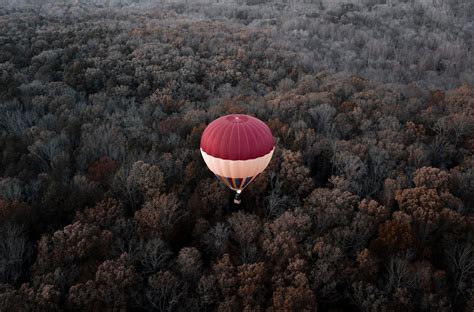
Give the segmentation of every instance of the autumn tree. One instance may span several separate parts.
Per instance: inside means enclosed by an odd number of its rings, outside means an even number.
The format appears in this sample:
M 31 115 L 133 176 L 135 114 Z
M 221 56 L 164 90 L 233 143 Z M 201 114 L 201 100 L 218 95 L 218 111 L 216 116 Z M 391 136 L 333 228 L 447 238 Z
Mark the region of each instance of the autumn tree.
M 316 188 L 305 200 L 305 207 L 311 217 L 314 228 L 319 232 L 323 232 L 330 228 L 335 226 L 348 225 L 354 214 L 354 208 L 357 202 L 357 196 L 354 195 L 348 192 L 344 192 L 338 189 Z
M 112 239 L 112 235 L 110 231 L 106 230 L 101 230 L 98 226 L 86 224 L 83 224 L 79 221 L 65 227 L 61 230 L 56 231 L 52 236 L 44 235 L 40 240 L 38 244 L 38 256 L 33 267 L 34 274 L 40 276 L 45 273 L 53 271 L 57 268 L 66 268 L 71 265 L 78 265 L 85 264 L 88 260 L 99 259 L 105 255 Z M 87 269 L 86 265 L 83 269 Z
M 282 160 L 280 172 L 280 175 L 286 177 L 286 189 L 294 189 L 301 195 L 305 195 L 310 192 L 314 185 L 312 180 L 309 175 L 309 170 L 303 163 L 302 156 L 300 152 L 292 152 L 292 151 L 283 149 L 281 153 L 282 153 Z
M 243 305 L 244 311 L 253 311 L 261 309 L 261 304 L 266 296 L 266 291 L 265 282 L 267 275 L 265 264 L 266 263 L 260 262 L 259 263 L 247 264 L 240 265 L 237 269 L 237 276 L 239 280 L 239 286 L 237 292 L 241 298 Z
M 237 273 L 237 269 L 231 262 L 229 254 L 225 254 L 212 266 L 213 276 L 215 277 L 221 298 L 220 303 L 219 309 L 228 309 L 236 310 L 240 306 L 236 296 L 239 284 L 239 281 Z
M 201 255 L 198 249 L 191 247 L 184 247 L 179 253 L 177 261 L 180 271 L 183 275 L 192 279 L 196 279 L 201 275 L 202 265 Z
M 105 229 L 111 229 L 117 220 L 124 217 L 125 213 L 124 209 L 123 204 L 115 199 L 111 198 L 107 198 L 100 202 L 95 206 L 90 208 L 86 208 L 83 212 L 78 212 L 75 219 L 85 224 L 90 224 L 98 226 Z
M 261 230 L 261 222 L 257 216 L 252 214 L 244 213 L 240 211 L 235 213 L 234 213 L 229 217 L 228 222 L 232 230 L 231 235 L 235 240 L 238 244 L 240 249 L 239 254 L 243 262 L 251 262 L 256 259 L 257 253 L 257 240 Z
M 298 245 L 304 240 L 309 233 L 311 226 L 311 221 L 309 216 L 302 211 L 299 207 L 294 210 L 285 212 L 272 222 L 265 225 L 263 238 L 262 247 L 266 254 L 268 256 L 279 265 L 286 265 L 288 260 L 294 257 L 302 251 Z
M 151 200 L 144 204 L 143 208 L 137 211 L 134 217 L 138 224 L 141 232 L 145 235 L 151 235 L 151 233 L 156 232 L 161 233 L 164 237 L 168 237 L 171 235 L 175 225 L 179 223 L 186 215 L 186 213 L 182 208 L 177 197 L 174 193 L 169 194 L 163 194 L 155 196 Z
M 293 258 L 283 272 L 275 274 L 272 279 L 273 283 L 276 287 L 273 293 L 272 300 L 272 311 L 313 311 L 317 310 L 317 304 L 315 295 L 310 286 L 309 279 L 307 275 L 307 265 L 306 261 L 300 258 Z
M 108 260 L 102 263 L 98 268 L 94 280 L 90 280 L 84 283 L 77 284 L 71 287 L 69 291 L 68 302 L 75 308 L 95 310 L 98 309 L 125 309 L 131 302 L 135 290 L 141 279 L 130 262 L 127 254 L 122 254 L 117 260 Z

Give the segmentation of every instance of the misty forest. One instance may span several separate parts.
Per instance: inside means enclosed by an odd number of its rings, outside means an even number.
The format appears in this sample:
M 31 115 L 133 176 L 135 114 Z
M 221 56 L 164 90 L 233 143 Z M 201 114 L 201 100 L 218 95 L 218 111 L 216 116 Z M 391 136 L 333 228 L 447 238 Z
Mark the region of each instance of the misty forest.
M 134 1 L 106 0 L 0 0 L 0 311 L 288 311 L 438 311 L 474 312 L 474 0 L 191 0 Z M 201 134 L 212 121 L 227 114 L 244 114 L 257 117 L 270 128 L 275 144 L 273 157 L 265 170 L 241 193 L 242 204 L 233 204 L 234 193 L 207 168 L 200 151 Z

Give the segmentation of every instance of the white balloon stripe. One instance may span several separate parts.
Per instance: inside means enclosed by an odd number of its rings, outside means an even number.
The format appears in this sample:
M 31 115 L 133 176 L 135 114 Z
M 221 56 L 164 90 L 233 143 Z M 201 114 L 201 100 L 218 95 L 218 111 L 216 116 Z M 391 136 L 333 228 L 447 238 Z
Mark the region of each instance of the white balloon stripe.
M 213 173 L 222 176 L 226 177 L 239 178 L 244 178 L 251 176 L 255 176 L 260 173 L 266 168 L 270 161 L 274 151 L 274 148 L 267 154 L 261 157 L 253 159 L 245 160 L 232 160 L 220 159 L 209 155 L 201 149 L 201 153 L 206 164 Z

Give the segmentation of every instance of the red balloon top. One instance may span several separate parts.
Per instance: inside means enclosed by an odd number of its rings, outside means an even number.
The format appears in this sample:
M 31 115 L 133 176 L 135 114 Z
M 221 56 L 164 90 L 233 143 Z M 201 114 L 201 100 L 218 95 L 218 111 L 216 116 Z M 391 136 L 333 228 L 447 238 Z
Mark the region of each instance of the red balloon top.
M 219 118 L 210 123 L 203 132 L 200 145 L 202 150 L 209 155 L 217 158 L 229 160 L 246 160 L 261 157 L 269 153 L 274 147 L 274 140 L 270 129 L 264 122 L 254 117 L 241 114 L 231 114 Z

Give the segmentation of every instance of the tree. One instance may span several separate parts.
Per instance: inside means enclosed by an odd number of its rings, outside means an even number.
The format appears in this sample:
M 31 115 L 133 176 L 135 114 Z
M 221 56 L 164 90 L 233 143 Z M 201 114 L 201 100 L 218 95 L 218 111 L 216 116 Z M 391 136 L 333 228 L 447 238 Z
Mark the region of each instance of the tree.
M 173 254 L 166 245 L 164 241 L 158 237 L 154 237 L 149 239 L 141 239 L 138 243 L 136 254 L 134 258 L 139 262 L 142 267 L 142 272 L 146 274 L 156 272 L 162 270 L 166 270 L 171 264 Z
M 64 132 L 57 136 L 54 132 L 49 131 L 45 131 L 40 133 L 40 137 L 31 145 L 28 148 L 28 150 L 35 159 L 37 160 L 40 167 L 44 172 L 48 172 L 56 168 L 61 166 L 62 163 L 67 163 L 69 160 L 69 155 L 67 150 L 69 143 L 68 138 Z
M 193 279 L 197 279 L 201 275 L 202 265 L 201 255 L 198 249 L 191 247 L 186 247 L 181 249 L 178 256 L 177 262 L 181 273 L 186 277 Z
M 32 207 L 24 202 L 15 201 L 11 202 L 4 200 L 0 199 L 0 219 L 6 222 L 10 221 L 17 222 L 22 222 L 27 225 L 31 220 L 32 214 Z
M 301 209 L 298 208 L 294 210 L 286 212 L 276 219 L 271 223 L 265 225 L 265 229 L 262 244 L 263 249 L 269 257 L 279 265 L 286 265 L 287 261 L 301 252 L 298 245 L 305 239 L 309 232 L 311 225 L 309 216 L 303 213 Z
M 146 235 L 150 235 L 154 232 L 158 232 L 165 237 L 169 237 L 171 235 L 175 225 L 179 223 L 186 215 L 186 211 L 183 210 L 175 194 L 171 193 L 172 194 L 166 194 L 158 195 L 154 197 L 144 205 L 144 207 L 135 213 L 134 217 L 139 226 L 140 232 Z
M 415 171 L 413 180 L 416 187 L 424 187 L 444 191 L 449 188 L 450 177 L 449 173 L 438 168 L 428 167 L 423 167 Z
M 375 242 L 382 247 L 386 247 L 400 249 L 406 249 L 413 246 L 416 240 L 415 234 L 412 225 L 412 217 L 403 212 L 398 211 L 392 214 L 392 218 L 379 226 L 378 234 L 377 238 Z
M 313 119 L 316 126 L 315 127 L 318 131 L 326 135 L 331 135 L 335 127 L 333 123 L 333 119 L 336 114 L 336 109 L 328 104 L 321 104 L 309 110 L 309 113 Z
M 76 220 L 84 224 L 90 224 L 98 226 L 105 229 L 111 229 L 117 220 L 124 217 L 125 213 L 123 205 L 115 199 L 111 198 L 107 198 L 100 202 L 96 206 L 86 209 L 82 212 L 78 212 L 76 216 Z
M 238 288 L 238 281 L 237 270 L 230 260 L 229 254 L 224 254 L 212 267 L 213 274 L 217 282 L 217 285 L 221 295 L 224 299 L 228 299 L 235 295 Z
M 304 240 L 309 233 L 311 226 L 311 220 L 309 216 L 300 208 L 295 208 L 297 209 L 287 211 L 274 220 L 272 223 L 268 224 L 265 228 L 266 231 L 270 231 L 274 235 L 284 232 L 288 232 L 295 238 L 298 243 Z
M 357 306 L 366 311 L 374 312 L 379 311 L 384 311 L 384 310 L 388 304 L 387 299 L 384 295 L 382 291 L 375 286 L 369 283 L 363 281 L 354 282 L 351 286 L 352 288 L 354 301 L 356 302 Z
M 315 292 L 320 300 L 324 300 L 326 302 L 336 302 L 341 299 L 342 295 L 338 290 L 339 287 L 343 287 L 348 283 L 350 271 L 345 269 L 350 266 L 343 252 L 339 247 L 335 246 L 323 239 L 317 239 L 313 246 L 311 253 L 314 259 L 314 263 L 311 268 L 310 275 L 312 283 L 311 287 Z
M 359 210 L 355 212 L 355 213 L 350 224 L 336 227 L 329 230 L 326 236 L 331 239 L 332 244 L 336 245 L 344 251 L 350 254 L 356 254 L 366 246 L 367 246 L 370 239 L 376 232 L 379 225 L 388 218 L 388 212 L 384 207 L 379 205 L 376 201 L 369 201 L 365 199 L 359 203 Z
M 387 279 L 385 287 L 388 291 L 395 291 L 400 289 L 404 289 L 411 288 L 415 286 L 415 277 L 411 271 L 409 262 L 407 258 L 395 257 L 397 258 L 391 258 L 388 263 L 387 274 Z
M 272 279 L 276 288 L 273 293 L 272 300 L 272 311 L 317 311 L 317 304 L 315 296 L 310 287 L 306 271 L 307 265 L 306 261 L 300 258 L 292 258 L 286 268 L 282 273 L 276 272 Z
M 453 278 L 454 293 L 453 298 L 453 305 L 456 305 L 460 301 L 464 301 L 461 296 L 464 296 L 473 287 L 474 265 L 474 249 L 472 246 L 472 241 L 467 241 L 469 242 L 454 244 L 446 251 L 446 258 L 448 266 Z
M 303 165 L 303 161 L 302 156 L 300 152 L 293 152 L 289 150 L 282 149 L 282 160 L 280 172 L 280 175 L 286 177 L 286 188 L 290 190 L 295 189 L 299 194 L 303 196 L 310 192 L 314 185 L 312 180 L 309 175 L 310 171 L 307 167 Z
M 68 300 L 73 307 L 90 310 L 103 309 L 125 309 L 130 303 L 136 289 L 141 279 L 130 262 L 127 254 L 123 254 L 116 260 L 108 260 L 104 262 L 99 266 L 95 275 L 95 280 L 90 280 L 85 283 L 80 283 L 70 287 Z
M 105 180 L 116 170 L 118 166 L 118 162 L 114 160 L 112 160 L 104 156 L 90 165 L 88 171 L 88 178 L 93 181 L 100 182 L 106 182 Z
M 95 225 L 83 224 L 79 221 L 65 227 L 61 230 L 56 231 L 52 236 L 44 235 L 40 240 L 38 244 L 38 256 L 33 268 L 35 274 L 39 276 L 43 274 L 54 270 L 59 267 L 66 268 L 74 264 L 84 264 L 87 260 L 94 259 L 99 259 L 106 253 L 112 239 L 112 233 L 107 230 L 102 230 Z
M 28 311 L 35 310 L 43 312 L 44 311 L 59 311 L 60 290 L 55 288 L 51 285 L 41 285 L 36 291 L 25 283 L 21 285 L 18 289 L 14 289 L 4 284 L 0 287 L 0 307 L 2 310 L 23 311 Z
M 145 163 L 142 161 L 138 161 L 133 164 L 131 171 L 129 175 L 134 177 L 143 193 L 147 198 L 151 198 L 158 195 L 163 191 L 165 186 L 163 174 L 158 166 Z
M 203 216 L 213 215 L 217 216 L 221 215 L 223 211 L 228 204 L 228 195 L 224 187 L 221 182 L 214 179 L 207 178 L 199 181 L 188 203 L 189 209 L 199 215 L 205 215 Z
M 270 219 L 277 216 L 284 211 L 284 210 L 289 204 L 289 196 L 282 194 L 283 188 L 283 182 L 273 170 L 270 174 L 270 178 L 271 182 L 270 187 L 271 190 L 269 195 L 264 198 L 266 204 L 265 207 L 265 216 Z
M 334 165 L 337 173 L 344 176 L 349 182 L 350 190 L 357 194 L 361 194 L 363 190 L 363 179 L 365 179 L 368 172 L 366 164 L 361 160 L 359 156 L 353 154 L 347 151 L 336 152 Z
M 344 192 L 338 189 L 316 188 L 305 200 L 305 207 L 312 219 L 313 225 L 318 232 L 323 233 L 329 228 L 342 225 L 348 225 L 354 214 L 354 208 L 357 202 L 357 196 L 354 195 L 348 192 Z
M 422 242 L 428 240 L 430 234 L 444 224 L 450 225 L 462 222 L 462 217 L 456 211 L 461 203 L 460 201 L 447 191 L 439 191 L 422 186 L 396 192 L 396 200 L 401 210 L 410 215 L 413 219 L 415 227 L 418 237 Z M 422 181 L 420 176 L 417 176 L 417 182 Z M 442 181 L 437 184 L 442 186 Z M 432 181 L 433 184 L 438 182 Z
M 356 4 L 337 1 L 281 1 L 248 7 L 260 1 L 220 1 L 218 6 L 162 1 L 153 9 L 135 3 L 132 10 L 110 10 L 76 1 L 51 1 L 38 12 L 21 6 L 24 1 L 0 0 L 0 32 L 0 311 L 156 311 L 313 311 L 318 310 L 405 311 L 472 311 L 474 306 L 473 275 L 471 271 L 474 194 L 474 161 L 472 24 L 473 0 L 419 1 L 360 1 Z M 230 113 L 254 114 L 268 124 L 278 144 L 269 166 L 247 188 L 240 210 L 229 204 L 229 191 L 206 167 L 198 150 L 202 132 L 208 122 Z M 105 6 L 122 6 L 132 1 L 119 0 Z M 183 18 L 183 13 L 196 13 L 202 19 Z
M 4 283 L 10 283 L 14 284 L 22 274 L 22 269 L 25 259 L 29 252 L 28 240 L 22 227 L 11 223 L 0 224 L 0 280 Z
M 369 249 L 365 248 L 357 254 L 357 260 L 360 273 L 363 277 L 370 279 L 374 279 L 375 276 L 379 269 L 379 263 L 380 261 Z
M 267 256 L 275 262 L 276 264 L 281 266 L 286 265 L 287 261 L 293 257 L 295 257 L 300 251 L 296 238 L 288 231 L 273 233 L 270 231 L 266 231 L 262 243 L 262 248 Z
M 230 230 L 228 226 L 224 223 L 218 222 L 204 235 L 203 239 L 204 243 L 209 251 L 216 254 L 218 257 L 225 253 L 228 247 L 229 243 Z
M 259 310 L 263 304 L 266 290 L 265 283 L 267 273 L 266 270 L 265 263 L 261 262 L 250 264 L 243 264 L 237 268 L 237 274 L 239 281 L 239 285 L 237 293 L 241 298 L 245 311 Z
M 24 188 L 20 180 L 16 178 L 1 178 L 0 181 L 0 200 L 9 201 L 9 202 L 22 201 L 24 198 L 23 191 L 24 193 Z
M 211 274 L 212 275 L 202 275 L 200 279 L 198 284 L 197 293 L 199 296 L 201 305 L 203 308 L 207 308 L 211 307 L 218 302 L 219 298 L 218 299 L 219 294 L 218 291 L 215 277 Z
M 126 140 L 122 130 L 111 123 L 107 123 L 99 126 L 95 126 L 92 124 L 84 124 L 81 139 L 81 147 L 79 153 L 80 158 L 77 158 L 80 166 L 86 168 L 94 161 L 104 156 L 110 159 L 121 162 L 124 160 L 126 144 Z
M 256 241 L 261 230 L 261 224 L 259 219 L 256 215 L 244 213 L 240 211 L 235 213 L 234 213 L 228 218 L 228 222 L 232 230 L 231 235 L 235 239 L 239 245 L 240 250 L 239 255 L 244 263 L 251 262 L 255 259 L 257 251 L 257 245 Z

